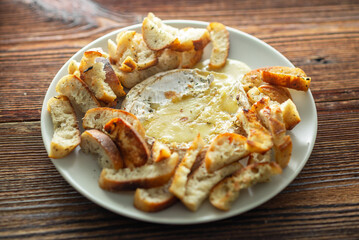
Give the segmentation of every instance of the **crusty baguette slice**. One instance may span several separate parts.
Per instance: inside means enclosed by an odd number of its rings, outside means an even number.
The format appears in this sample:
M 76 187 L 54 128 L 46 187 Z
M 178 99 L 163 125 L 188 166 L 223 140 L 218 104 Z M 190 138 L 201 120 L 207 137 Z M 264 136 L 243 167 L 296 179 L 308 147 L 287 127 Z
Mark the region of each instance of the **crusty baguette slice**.
M 153 144 L 152 147 L 152 161 L 154 162 L 158 162 L 163 160 L 171 156 L 171 151 L 167 145 L 156 140 Z
M 145 212 L 157 212 L 169 207 L 174 204 L 177 200 L 177 198 L 170 192 L 169 191 L 169 187 L 171 184 L 171 180 L 165 184 L 161 186 L 153 188 L 145 189 L 141 188 L 137 188 L 135 193 L 134 200 L 134 206 L 138 209 Z
M 111 138 L 117 145 L 120 149 L 121 153 L 123 156 L 126 167 L 132 168 L 139 167 L 147 163 L 150 157 L 150 151 L 144 139 L 135 129 L 135 128 L 126 121 L 121 118 L 114 118 L 107 123 L 104 127 L 104 130 L 108 133 Z
M 173 181 L 170 187 L 170 192 L 180 199 L 184 197 L 186 189 L 186 184 L 188 179 L 188 175 L 189 175 L 198 155 L 199 155 L 205 144 L 200 135 L 197 135 L 193 142 L 186 152 L 186 154 L 177 168 L 174 175 Z
M 75 113 L 73 108 L 69 100 L 66 96 L 60 96 L 52 97 L 47 104 L 47 108 L 51 115 L 52 120 L 54 129 L 54 133 L 52 139 L 49 154 L 49 158 L 63 158 L 75 149 L 80 143 L 80 131 L 79 131 Z
M 99 185 L 102 189 L 110 191 L 135 190 L 138 188 L 149 188 L 158 187 L 163 185 L 168 182 L 173 175 L 174 172 L 179 160 L 177 153 L 173 153 L 168 159 L 149 165 L 145 165 L 133 169 L 125 168 L 117 170 L 106 168 L 102 170 L 99 181 Z
M 83 118 L 83 128 L 86 129 L 97 129 L 103 131 L 104 131 L 104 127 L 106 123 L 108 123 L 111 119 L 115 118 L 119 118 L 118 117 L 123 119 L 133 126 L 134 129 L 143 137 L 145 137 L 145 131 L 137 117 L 131 113 L 122 110 L 109 108 L 105 107 L 98 107 L 100 108 L 95 108 L 88 110 Z
M 292 151 L 292 142 L 290 136 L 286 134 L 286 128 L 283 119 L 282 111 L 278 105 L 272 105 L 264 108 L 259 111 L 259 115 L 263 123 L 269 131 L 273 138 L 275 158 L 276 162 L 283 168 L 287 166 L 290 160 Z
M 105 80 L 104 80 L 110 87 L 118 98 L 119 98 L 126 95 L 126 94 L 114 70 L 111 65 L 110 61 L 106 58 L 102 57 L 98 57 L 95 59 L 95 63 L 100 62 L 104 64 L 103 70 L 104 70 L 106 74 L 105 76 Z
M 211 191 L 209 199 L 212 205 L 217 208 L 221 210 L 228 211 L 234 201 L 238 198 L 240 190 L 251 187 L 255 184 L 268 181 L 272 175 L 281 174 L 282 170 L 279 165 L 273 162 L 269 162 L 267 163 L 257 163 L 249 165 L 246 167 L 239 170 L 231 176 L 223 180 L 216 185 Z
M 224 133 L 220 134 L 213 140 L 208 149 L 205 158 L 205 163 L 207 170 L 211 173 L 231 163 L 239 160 L 243 158 L 248 156 L 250 152 L 248 151 L 246 141 L 247 143 L 247 139 L 243 136 L 235 133 Z
M 283 120 L 285 124 L 287 130 L 290 130 L 294 128 L 301 120 L 297 109 L 296 106 L 291 99 L 286 100 L 288 101 L 283 102 L 280 106 L 283 116 Z
M 266 84 L 259 86 L 258 89 L 260 92 L 267 96 L 273 101 L 277 102 L 277 103 L 281 104 L 286 101 L 290 99 L 291 99 L 291 95 L 288 89 L 282 87 L 269 84 Z
M 306 76 L 306 75 L 303 70 L 297 68 L 281 67 L 279 70 L 275 71 L 262 71 L 262 75 L 261 76 L 264 82 L 270 83 L 271 84 L 294 89 L 302 91 L 306 91 L 308 90 L 310 86 L 311 78 Z
M 248 151 L 252 152 L 263 153 L 267 152 L 273 145 L 272 137 L 268 130 L 261 124 L 258 118 L 253 106 L 250 110 L 244 109 L 238 112 L 237 118 L 243 128 L 247 134 L 247 145 Z
M 224 178 L 230 175 L 241 168 L 243 166 L 239 162 L 235 162 L 228 165 L 212 173 L 208 172 L 204 161 L 190 176 L 187 182 L 186 187 L 186 191 L 185 195 L 181 200 L 186 207 L 192 211 L 196 211 L 203 202 L 208 196 L 212 188 L 219 182 Z
M 170 26 L 163 23 L 161 19 L 157 17 L 152 13 L 148 13 L 148 16 L 143 20 L 142 27 L 142 32 L 144 40 L 149 48 L 156 51 L 161 50 L 168 47 L 175 41 L 177 37 L 178 29 Z
M 223 67 L 226 63 L 227 57 L 228 57 L 230 44 L 229 39 L 229 33 L 225 26 L 223 24 L 215 22 L 213 22 L 209 24 L 207 28 L 210 33 L 210 37 L 213 44 L 213 48 L 211 53 L 209 65 L 210 69 L 218 69 Z
M 79 109 L 80 111 L 84 113 L 91 108 L 100 107 L 100 104 L 84 82 L 80 79 L 74 75 L 67 75 L 60 79 L 56 86 L 56 91 L 61 94 L 67 96 L 70 100 L 72 105 L 73 105 Z
M 87 153 L 91 153 L 98 156 L 98 162 L 101 168 L 108 168 L 119 169 L 124 167 L 124 165 L 120 152 L 115 144 L 108 135 L 100 131 L 95 129 L 90 129 L 92 130 L 87 130 L 81 134 L 81 141 L 80 145 L 82 150 Z
M 262 71 L 276 71 L 282 67 L 276 66 L 272 67 L 266 67 L 255 69 L 245 74 L 241 80 L 242 86 L 243 84 L 243 88 L 247 93 L 251 88 L 255 87 L 259 87 L 263 82 L 261 74 L 262 74 Z

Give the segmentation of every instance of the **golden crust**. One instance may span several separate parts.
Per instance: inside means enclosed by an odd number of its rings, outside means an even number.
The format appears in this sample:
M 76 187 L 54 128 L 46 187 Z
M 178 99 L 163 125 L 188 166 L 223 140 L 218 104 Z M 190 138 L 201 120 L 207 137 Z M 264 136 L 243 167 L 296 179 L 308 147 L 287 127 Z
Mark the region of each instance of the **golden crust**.
M 150 151 L 146 143 L 139 133 L 126 121 L 121 118 L 114 118 L 107 123 L 104 127 L 104 129 L 109 135 L 117 145 L 120 149 L 121 153 L 123 156 L 126 167 L 134 168 L 146 164 L 150 156 Z

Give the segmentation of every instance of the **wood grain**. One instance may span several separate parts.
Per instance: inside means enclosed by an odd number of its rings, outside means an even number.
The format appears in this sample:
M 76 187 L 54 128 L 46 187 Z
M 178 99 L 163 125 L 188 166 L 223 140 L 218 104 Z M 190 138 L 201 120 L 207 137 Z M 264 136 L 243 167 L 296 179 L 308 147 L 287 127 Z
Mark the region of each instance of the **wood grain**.
M 151 1 L 99 1 L 81 0 L 77 1 L 23 0 L 2 0 L 0 4 L 0 191 L 0 239 L 78 239 L 82 238 L 129 239 L 331 239 L 359 239 L 359 53 L 359 2 L 330 0 L 292 1 L 273 0 L 255 3 L 251 1 L 204 1 L 196 0 L 172 1 L 155 0 Z M 65 182 L 50 161 L 44 148 L 41 136 L 40 121 L 41 106 L 48 87 L 60 67 L 77 51 L 98 37 L 124 26 L 140 22 L 150 10 L 163 19 L 191 19 L 205 21 L 217 21 L 246 32 L 263 40 L 284 54 L 293 64 L 304 69 L 312 78 L 311 88 L 318 112 L 318 132 L 315 146 L 306 166 L 293 182 L 278 195 L 266 203 L 244 214 L 214 223 L 185 226 L 157 225 L 134 220 L 114 214 L 90 202 Z

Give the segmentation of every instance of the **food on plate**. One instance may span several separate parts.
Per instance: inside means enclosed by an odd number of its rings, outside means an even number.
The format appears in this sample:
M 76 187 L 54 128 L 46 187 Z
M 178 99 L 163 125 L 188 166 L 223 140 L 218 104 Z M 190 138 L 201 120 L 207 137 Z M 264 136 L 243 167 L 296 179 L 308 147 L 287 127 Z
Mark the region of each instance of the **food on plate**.
M 175 203 L 176 201 L 177 203 L 177 198 L 169 191 L 169 187 L 171 183 L 171 180 L 165 184 L 161 186 L 153 188 L 146 188 L 148 189 L 141 188 L 137 188 L 134 195 L 134 206 L 138 209 L 142 211 L 149 212 L 157 212 L 169 207 Z
M 111 191 L 134 190 L 138 188 L 150 188 L 162 186 L 170 180 L 175 170 L 179 160 L 177 153 L 173 153 L 170 157 L 162 161 L 156 163 L 145 165 L 131 169 L 132 168 L 125 168 L 117 170 L 106 168 L 102 169 L 100 176 L 99 183 L 100 187 L 105 190 Z
M 229 45 L 230 47 L 229 38 L 229 33 L 225 26 L 223 24 L 215 22 L 213 22 L 209 24 L 207 28 L 210 33 L 210 37 L 213 44 L 213 46 L 210 58 L 209 68 L 212 69 L 218 69 L 223 67 L 226 63 L 227 58 L 229 53 Z
M 248 188 L 253 185 L 257 183 L 264 182 L 268 181 L 272 175 L 280 174 L 282 172 L 282 168 L 274 162 L 268 162 L 266 163 L 255 163 L 248 166 L 239 170 L 229 177 L 224 179 L 215 186 L 211 191 L 209 199 L 212 205 L 221 210 L 225 210 L 226 211 L 230 209 L 231 205 L 239 196 L 240 190 Z
M 199 133 L 191 145 L 186 152 L 186 153 L 176 170 L 174 174 L 173 180 L 172 183 L 169 188 L 170 192 L 180 199 L 184 198 L 186 190 L 186 186 L 188 179 L 188 177 L 195 162 L 201 151 L 205 145 L 204 141 L 202 139 Z
M 247 148 L 249 152 L 260 153 L 264 153 L 268 151 L 272 148 L 273 144 L 272 137 L 268 130 L 263 126 L 257 116 L 257 113 L 252 105 L 251 109 L 243 109 L 238 113 L 237 117 L 238 121 L 238 125 L 242 127 L 247 134 Z
M 186 185 L 186 189 L 184 197 L 180 199 L 187 208 L 192 211 L 196 211 L 206 198 L 208 197 L 211 190 L 217 183 L 226 177 L 230 175 L 242 167 L 242 166 L 239 162 L 235 162 L 228 165 L 211 173 L 207 171 L 206 165 L 204 160 L 201 165 L 191 173 Z
M 229 210 L 241 190 L 269 180 L 273 175 L 279 174 L 288 166 L 292 153 L 292 140 L 287 131 L 293 129 L 301 120 L 288 88 L 307 92 L 311 80 L 301 69 L 277 66 L 260 68 L 252 70 L 243 62 L 228 58 L 230 46 L 229 33 L 223 23 L 211 22 L 207 28 L 177 28 L 168 25 L 150 12 L 142 24 L 142 33 L 130 30 L 120 31 L 115 40 L 108 39 L 108 53 L 99 47 L 85 51 L 80 61 L 69 61 L 68 74 L 57 83 L 56 90 L 60 95 L 49 100 L 48 107 L 53 120 L 55 131 L 49 157 L 66 157 L 79 143 L 83 152 L 95 154 L 102 169 L 99 179 L 99 188 L 115 192 L 134 190 L 134 207 L 145 212 L 155 212 L 165 209 L 179 200 L 191 211 L 197 211 L 208 196 L 213 206 L 222 210 Z M 80 135 L 72 104 L 86 115 L 78 116 L 85 131 Z M 210 58 L 201 62 L 206 46 L 211 47 Z
M 207 171 L 211 173 L 243 158 L 247 157 L 250 153 L 247 148 L 247 138 L 241 135 L 234 133 L 224 133 L 220 134 L 213 140 L 208 149 L 205 158 L 205 163 Z
M 117 147 L 110 137 L 101 131 L 94 129 L 84 131 L 81 135 L 81 141 L 80 146 L 82 150 L 86 153 L 91 153 L 97 155 L 98 159 L 99 166 L 102 168 L 112 168 L 116 170 L 124 167 L 123 160 L 119 151 Z
M 210 41 L 210 37 L 209 33 L 206 29 L 196 28 L 190 28 L 178 29 L 163 23 L 161 19 L 157 17 L 152 13 L 149 13 L 142 23 L 142 31 L 144 40 L 149 48 L 156 51 L 161 50 L 167 48 L 178 51 L 188 51 L 193 49 L 198 50 L 203 49 Z
M 104 131 L 104 126 L 111 120 L 115 118 L 121 118 L 133 126 L 133 127 L 137 132 L 139 134 L 143 137 L 145 137 L 145 131 L 142 126 L 140 122 L 134 114 L 133 116 L 133 114 L 123 110 L 110 108 L 106 107 L 100 107 L 96 108 L 93 108 L 88 110 L 82 120 L 82 124 L 84 129 L 97 129 L 103 131 Z
M 104 130 L 108 133 L 112 140 L 116 143 L 119 148 L 124 160 L 126 167 L 131 168 L 139 167 L 147 163 L 150 157 L 150 151 L 143 137 L 138 133 L 134 127 L 125 120 L 121 118 L 114 118 L 104 125 Z
M 171 155 L 171 151 L 167 145 L 162 143 L 158 141 L 155 141 L 152 146 L 152 150 L 151 148 L 152 154 L 152 161 L 154 162 L 158 162 L 167 158 Z
M 100 103 L 99 102 L 91 92 L 86 84 L 80 79 L 74 75 L 67 75 L 60 79 L 56 86 L 56 91 L 60 94 L 67 96 L 70 100 L 72 105 L 75 107 L 77 107 L 80 111 L 84 113 L 91 108 L 100 107 Z
M 47 104 L 47 108 L 50 113 L 53 124 L 54 132 L 51 142 L 49 154 L 49 158 L 62 158 L 66 156 L 74 150 L 80 143 L 80 131 L 79 131 L 75 113 L 70 101 L 66 96 L 61 95 L 50 98 Z

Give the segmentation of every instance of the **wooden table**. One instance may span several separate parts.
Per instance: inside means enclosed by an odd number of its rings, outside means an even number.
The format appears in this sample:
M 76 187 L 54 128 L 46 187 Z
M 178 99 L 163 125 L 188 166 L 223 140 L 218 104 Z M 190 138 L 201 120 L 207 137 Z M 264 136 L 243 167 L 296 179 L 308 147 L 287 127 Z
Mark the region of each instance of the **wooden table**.
M 71 0 L 61 1 L 39 0 L 1 0 L 0 5 L 0 147 L 0 238 L 67 239 L 93 238 L 152 239 L 243 239 L 255 238 L 276 239 L 311 238 L 316 239 L 359 239 L 359 12 L 359 1 L 340 1 L 329 0 L 293 1 L 274 0 L 255 3 L 251 1 L 201 1 L 197 0 L 173 1 L 154 0 L 150 1 L 110 1 Z M 117 215 L 102 208 L 91 202 L 74 190 L 59 174 L 48 157 L 42 142 L 40 127 L 40 110 L 47 88 L 60 67 L 78 50 L 95 39 L 118 28 L 140 22 L 150 10 L 163 19 L 189 19 L 207 21 L 218 21 L 251 34 L 263 40 L 281 52 L 295 65 L 304 69 L 312 78 L 311 88 L 318 110 L 318 133 L 315 147 L 305 167 L 296 179 L 276 197 L 256 209 L 229 219 L 211 223 L 187 226 L 169 226 L 141 222 Z

